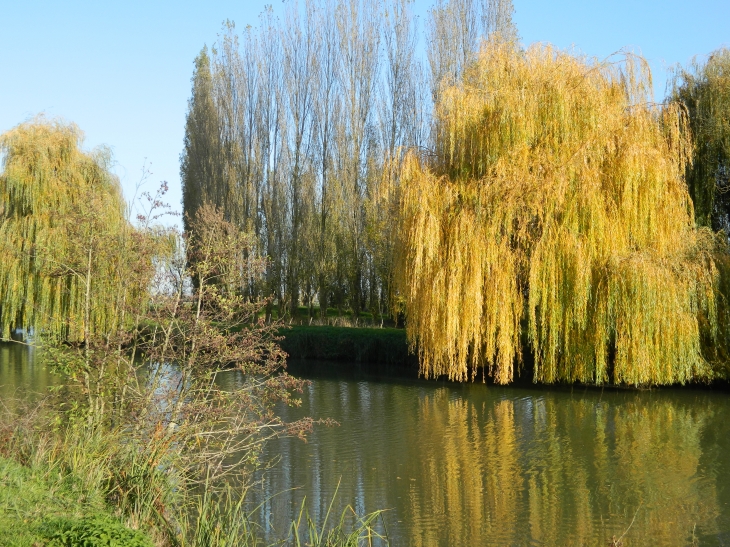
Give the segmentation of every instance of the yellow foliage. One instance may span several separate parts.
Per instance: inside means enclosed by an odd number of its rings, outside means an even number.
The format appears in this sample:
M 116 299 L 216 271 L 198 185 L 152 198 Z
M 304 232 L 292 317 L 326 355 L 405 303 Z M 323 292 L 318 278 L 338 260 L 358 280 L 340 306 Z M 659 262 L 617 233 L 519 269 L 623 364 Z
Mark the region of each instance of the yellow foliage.
M 683 113 L 675 106 L 658 106 L 650 102 L 651 77 L 644 61 L 628 55 L 620 64 L 590 60 L 540 44 L 521 52 L 508 43 L 489 41 L 459 85 L 445 89 L 435 111 L 435 153 L 428 157 L 412 151 L 403 162 L 399 286 L 405 302 L 409 340 L 418 346 L 422 372 L 427 378 L 445 374 L 452 380 L 473 380 L 481 366 L 499 383 L 510 382 L 521 359 L 522 333 L 527 331 L 534 358 L 534 381 L 576 381 L 596 383 L 665 384 L 710 377 L 711 369 L 700 353 L 700 319 L 716 334 L 717 270 L 712 254 L 719 244 L 712 232 L 694 227 L 692 206 L 683 177 L 690 147 Z
M 83 340 L 85 327 L 92 332 L 112 332 L 119 319 L 118 310 L 122 300 L 130 297 L 131 284 L 124 271 L 124 241 L 129 245 L 125 205 L 118 181 L 107 169 L 108 155 L 103 151 L 90 154 L 80 150 L 82 134 L 76 126 L 41 119 L 17 126 L 0 137 L 0 153 L 3 157 L 3 169 L 0 176 L 0 337 L 8 337 L 12 328 L 30 328 L 59 335 L 68 340 Z

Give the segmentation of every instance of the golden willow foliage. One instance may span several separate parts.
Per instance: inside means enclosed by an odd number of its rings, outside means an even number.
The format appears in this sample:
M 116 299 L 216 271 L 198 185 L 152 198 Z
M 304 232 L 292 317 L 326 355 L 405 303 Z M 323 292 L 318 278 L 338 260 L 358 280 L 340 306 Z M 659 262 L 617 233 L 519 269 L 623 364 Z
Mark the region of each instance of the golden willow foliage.
M 119 319 L 117 312 L 122 300 L 132 298 L 122 269 L 129 226 L 125 216 L 125 205 L 118 181 L 108 170 L 109 154 L 103 150 L 88 154 L 81 149 L 82 133 L 75 125 L 39 119 L 20 125 L 0 136 L 0 154 L 3 158 L 3 169 L 0 175 L 0 337 L 7 338 L 13 328 L 35 329 L 73 341 L 87 339 L 90 332 L 113 332 Z
M 485 44 L 476 63 L 466 70 L 462 84 L 445 89 L 435 111 L 435 154 L 427 158 L 411 152 L 405 161 L 402 182 L 402 233 L 399 286 L 405 300 L 409 340 L 418 345 L 422 372 L 427 378 L 444 374 L 456 381 L 473 380 L 481 366 L 499 383 L 509 383 L 521 358 L 522 334 L 526 330 L 534 357 L 534 381 L 564 381 L 666 384 L 711 377 L 711 368 L 700 353 L 700 323 L 708 326 L 710 338 L 717 336 L 717 269 L 712 254 L 719 244 L 711 231 L 694 229 L 693 212 L 683 175 L 690 148 L 681 111 L 674 106 L 659 107 L 649 102 L 651 79 L 645 62 L 628 55 L 622 64 L 599 63 L 539 44 L 523 51 L 496 39 Z

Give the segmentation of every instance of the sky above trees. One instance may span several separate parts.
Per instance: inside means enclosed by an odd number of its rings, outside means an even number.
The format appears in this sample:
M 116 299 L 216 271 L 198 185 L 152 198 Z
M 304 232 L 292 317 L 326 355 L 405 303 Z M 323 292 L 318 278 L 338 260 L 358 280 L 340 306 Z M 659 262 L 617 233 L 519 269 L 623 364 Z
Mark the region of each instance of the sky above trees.
M 268 0 L 227 1 L 215 0 L 204 3 L 156 2 L 101 3 L 86 1 L 63 3 L 30 0 L 23 2 L 7 2 L 0 11 L 0 133 L 40 113 L 76 122 L 86 134 L 86 146 L 110 145 L 116 160 L 114 171 L 119 175 L 127 199 L 132 199 L 145 160 L 151 172 L 148 190 L 164 179 L 170 183 L 169 202 L 180 211 L 179 163 L 194 59 L 204 45 L 214 44 L 226 18 L 234 21 L 239 29 L 256 24 Z M 628 0 L 603 1 L 563 0 L 548 3 L 534 0 L 515 0 L 514 20 L 523 45 L 543 40 L 564 49 L 571 46 L 586 54 L 602 58 L 624 47 L 644 54 L 653 69 L 656 100 L 663 100 L 669 68 L 678 63 L 687 64 L 694 55 L 705 55 L 730 42 L 726 24 L 730 17 L 730 4 L 726 0 L 633 2 Z M 423 24 L 431 1 L 416 0 L 413 10 Z M 283 12 L 281 1 L 272 5 L 276 14 Z

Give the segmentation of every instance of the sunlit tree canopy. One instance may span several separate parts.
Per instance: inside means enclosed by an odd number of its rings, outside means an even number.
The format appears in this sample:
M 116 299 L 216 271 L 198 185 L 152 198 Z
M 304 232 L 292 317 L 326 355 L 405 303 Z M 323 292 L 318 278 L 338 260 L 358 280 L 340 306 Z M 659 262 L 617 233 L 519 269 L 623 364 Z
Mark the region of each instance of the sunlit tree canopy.
M 539 44 L 521 52 L 512 42 L 493 40 L 484 45 L 477 61 L 466 70 L 462 82 L 445 90 L 435 109 L 435 150 L 430 154 L 411 152 L 405 161 L 402 182 L 402 232 L 399 256 L 399 286 L 405 302 L 409 340 L 420 349 L 421 371 L 426 377 L 445 375 L 454 380 L 474 379 L 482 367 L 500 383 L 511 382 L 526 346 L 534 357 L 534 381 L 577 381 L 594 383 L 665 384 L 709 377 L 714 373 L 700 351 L 701 328 L 711 338 L 717 334 L 717 268 L 714 254 L 721 244 L 710 230 L 695 228 L 692 205 L 683 176 L 690 151 L 683 112 L 676 106 L 660 107 L 650 101 L 651 78 L 644 60 L 628 55 L 617 62 L 599 62 Z
M 82 340 L 90 331 L 111 330 L 120 317 L 115 313 L 121 298 L 130 296 L 124 288 L 129 281 L 122 272 L 126 260 L 124 234 L 128 227 L 125 212 L 125 204 L 118 181 L 108 168 L 110 157 L 107 151 L 84 152 L 81 147 L 82 134 L 76 126 L 40 118 L 20 125 L 0 136 L 0 156 L 3 160 L 0 183 L 0 336 L 7 338 L 14 328 L 33 329 L 59 335 L 67 340 Z

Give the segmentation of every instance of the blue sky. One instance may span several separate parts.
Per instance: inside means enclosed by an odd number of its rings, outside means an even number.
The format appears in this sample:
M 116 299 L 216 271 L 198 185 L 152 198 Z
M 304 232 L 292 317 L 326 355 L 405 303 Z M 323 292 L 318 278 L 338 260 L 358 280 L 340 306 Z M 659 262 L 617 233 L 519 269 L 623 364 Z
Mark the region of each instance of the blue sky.
M 85 133 L 87 149 L 103 144 L 111 146 L 116 161 L 115 170 L 121 180 L 127 199 L 131 198 L 145 161 L 153 172 L 147 189 L 154 190 L 161 179 L 170 183 L 169 202 L 180 210 L 179 155 L 181 151 L 193 60 L 204 44 L 213 45 L 225 19 L 234 20 L 239 29 L 248 24 L 255 25 L 266 4 L 273 4 L 276 13 L 284 10 L 281 1 L 246 0 L 242 1 L 211 0 L 204 2 L 126 0 L 122 2 L 0 0 L 0 133 L 41 112 L 77 123 Z M 624 47 L 644 54 L 653 69 L 657 100 L 663 99 L 668 69 L 677 63 L 685 64 L 695 55 L 705 55 L 724 45 L 730 47 L 730 0 L 671 1 L 515 0 L 515 22 L 524 45 L 547 41 L 561 48 L 575 47 L 581 52 L 602 58 Z M 430 1 L 416 0 L 414 10 L 423 24 Z

